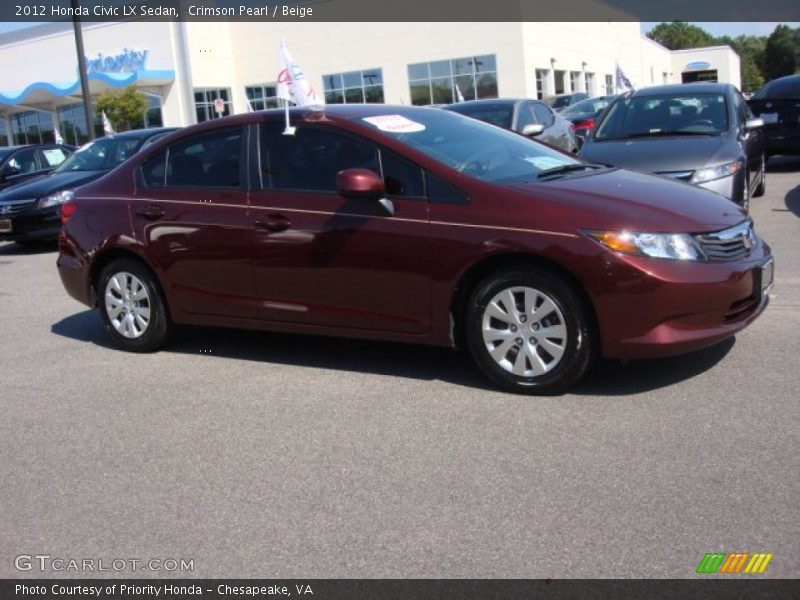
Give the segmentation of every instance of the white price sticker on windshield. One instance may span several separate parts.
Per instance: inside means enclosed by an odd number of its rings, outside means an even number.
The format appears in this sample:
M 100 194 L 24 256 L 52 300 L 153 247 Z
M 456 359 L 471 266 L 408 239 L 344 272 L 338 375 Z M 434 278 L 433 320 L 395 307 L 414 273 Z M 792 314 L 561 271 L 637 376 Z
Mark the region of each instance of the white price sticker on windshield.
M 537 157 L 526 157 L 524 160 L 530 163 L 539 170 L 545 170 L 562 166 L 566 164 L 571 164 L 567 161 L 561 160 L 559 158 L 544 156 L 539 156 Z
M 381 116 L 367 117 L 363 118 L 363 120 L 383 131 L 391 133 L 407 133 L 420 132 L 425 130 L 425 125 L 411 120 L 401 115 L 379 115 Z

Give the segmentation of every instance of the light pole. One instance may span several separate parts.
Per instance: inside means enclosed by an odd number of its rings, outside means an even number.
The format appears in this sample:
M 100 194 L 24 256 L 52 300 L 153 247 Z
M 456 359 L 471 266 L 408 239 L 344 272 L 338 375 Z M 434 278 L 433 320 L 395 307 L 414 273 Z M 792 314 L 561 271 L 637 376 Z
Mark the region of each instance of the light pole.
M 84 107 L 84 111 L 87 127 L 87 134 L 90 141 L 94 139 L 94 121 L 92 117 L 91 102 L 88 85 L 88 81 L 80 20 L 79 15 L 79 0 L 71 0 L 71 4 L 73 9 L 73 20 L 74 32 L 78 61 L 78 67 L 82 93 Z

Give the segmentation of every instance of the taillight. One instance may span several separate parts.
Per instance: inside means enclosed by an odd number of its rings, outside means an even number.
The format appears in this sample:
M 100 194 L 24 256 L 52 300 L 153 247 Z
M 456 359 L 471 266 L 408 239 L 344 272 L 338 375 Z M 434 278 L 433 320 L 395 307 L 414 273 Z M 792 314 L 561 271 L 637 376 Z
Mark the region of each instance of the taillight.
M 583 120 L 573 124 L 573 129 L 583 129 L 590 130 L 594 127 L 596 122 L 595 119 L 586 119 L 588 120 Z
M 62 226 L 66 224 L 77 209 L 77 204 L 72 202 L 68 202 L 62 205 L 60 213 L 61 221 Z

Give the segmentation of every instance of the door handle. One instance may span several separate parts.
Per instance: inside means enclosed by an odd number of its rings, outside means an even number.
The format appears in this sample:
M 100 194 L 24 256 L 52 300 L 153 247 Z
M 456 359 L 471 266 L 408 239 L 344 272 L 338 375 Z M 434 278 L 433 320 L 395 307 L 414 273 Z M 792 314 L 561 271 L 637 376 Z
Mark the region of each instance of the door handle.
M 165 213 L 164 209 L 162 207 L 155 205 L 148 205 L 148 206 L 134 210 L 137 215 L 149 220 L 154 220 L 163 217 Z
M 263 219 L 254 221 L 254 225 L 268 230 L 272 232 L 279 232 L 284 231 L 291 226 L 291 221 L 283 215 L 279 214 L 268 214 Z

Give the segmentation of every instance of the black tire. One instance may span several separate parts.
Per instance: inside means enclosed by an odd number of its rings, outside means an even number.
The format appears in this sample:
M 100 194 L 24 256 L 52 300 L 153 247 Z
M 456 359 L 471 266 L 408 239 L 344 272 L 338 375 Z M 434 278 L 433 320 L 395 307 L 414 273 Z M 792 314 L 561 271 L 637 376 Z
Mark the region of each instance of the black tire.
M 762 197 L 766 192 L 766 157 L 762 156 L 761 165 L 761 175 L 759 183 L 753 191 L 752 193 L 752 197 Z
M 124 258 L 113 261 L 103 269 L 97 283 L 98 311 L 105 329 L 115 344 L 122 349 L 134 352 L 153 352 L 163 347 L 169 339 L 172 328 L 164 299 L 155 276 L 142 262 L 128 258 Z M 106 301 L 106 290 L 110 280 L 116 276 L 119 280 L 129 274 L 139 280 L 146 291 L 146 300 L 137 310 L 145 308 L 149 309 L 149 317 L 146 327 L 142 327 L 137 337 L 128 337 L 119 331 L 113 322 Z
M 472 358 L 483 373 L 493 382 L 505 390 L 516 393 L 538 395 L 560 394 L 581 379 L 589 368 L 596 354 L 597 341 L 593 321 L 581 295 L 555 271 L 539 266 L 530 266 L 523 270 L 517 269 L 501 272 L 487 278 L 476 286 L 471 295 L 465 317 L 465 338 Z M 528 288 L 551 300 L 557 309 L 550 312 L 550 318 L 544 312 L 538 319 L 553 318 L 558 322 L 563 318 L 563 323 L 566 327 L 566 339 L 551 338 L 544 343 L 557 339 L 563 346 L 563 353 L 547 371 L 537 375 L 516 375 L 490 355 L 489 342 L 485 341 L 483 327 L 485 318 L 492 319 L 484 314 L 489 303 L 500 294 L 512 288 Z M 509 349 L 509 355 L 516 361 L 522 348 L 526 352 L 537 352 L 538 357 L 546 361 L 549 354 L 541 351 L 545 346 L 534 337 L 535 316 L 530 318 L 529 327 L 527 317 L 523 323 L 521 313 L 516 325 L 523 337 L 529 336 L 530 345 L 523 338 L 516 338 L 517 352 Z M 525 371 L 533 369 L 533 358 L 523 353 L 522 362 Z M 525 291 L 517 291 L 514 296 L 517 301 L 525 302 Z M 499 342 L 494 349 L 504 353 Z M 516 311 L 521 311 L 524 304 L 518 303 Z M 503 336 L 513 336 L 518 334 L 503 332 Z M 511 324 L 508 331 L 518 331 Z M 538 307 L 544 307 L 543 301 Z

